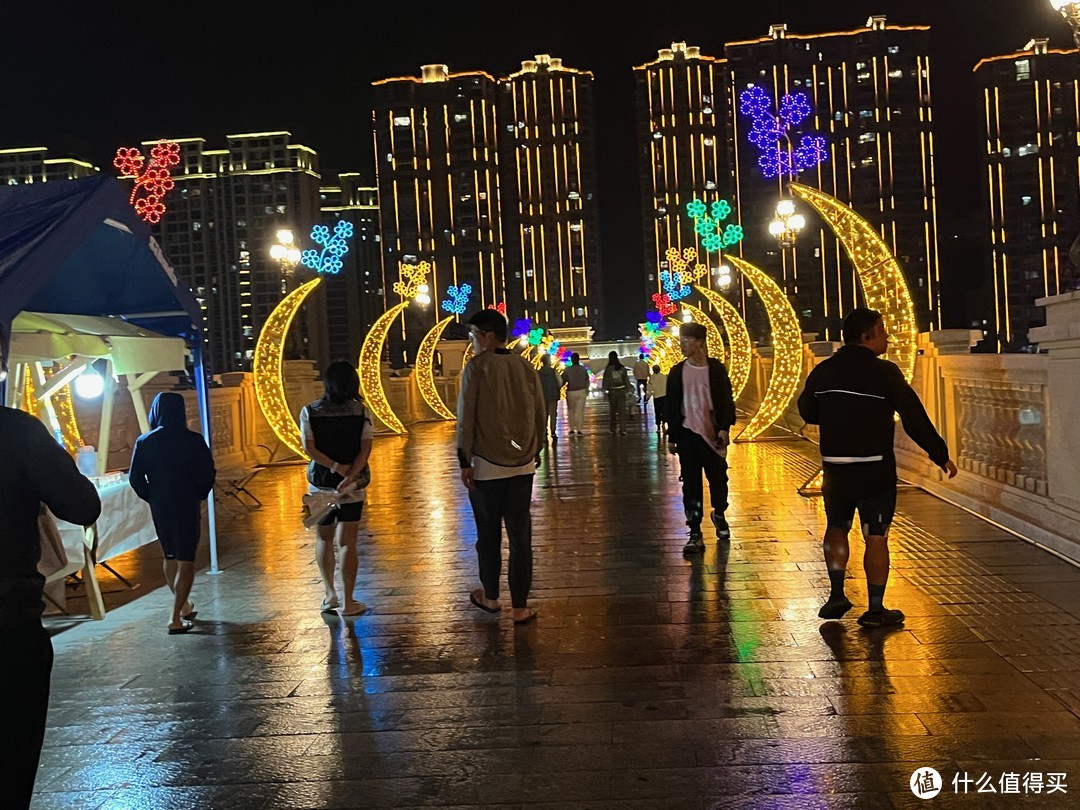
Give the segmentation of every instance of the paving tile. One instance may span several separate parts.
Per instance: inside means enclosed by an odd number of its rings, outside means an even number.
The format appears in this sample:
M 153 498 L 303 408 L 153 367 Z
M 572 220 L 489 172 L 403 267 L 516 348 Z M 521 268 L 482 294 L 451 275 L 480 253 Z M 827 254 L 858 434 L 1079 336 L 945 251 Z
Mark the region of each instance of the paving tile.
M 686 560 L 676 465 L 647 426 L 618 442 L 604 431 L 556 446 L 537 475 L 533 496 L 536 624 L 515 629 L 507 616 L 479 615 L 467 602 L 476 579 L 472 516 L 456 472 L 450 424 L 424 424 L 401 438 L 377 439 L 372 464 L 376 473 L 362 526 L 357 594 L 370 611 L 355 622 L 321 614 L 313 537 L 300 526 L 297 505 L 305 485 L 302 466 L 267 468 L 252 483 L 264 509 L 221 516 L 221 576 L 198 575 L 194 595 L 199 614 L 196 631 L 182 638 L 164 634 L 169 597 L 160 577 L 160 552 L 152 546 L 117 559 L 115 568 L 139 587 L 109 586 L 107 620 L 49 619 L 56 650 L 52 704 L 34 808 L 318 808 L 393 807 L 657 809 L 909 807 L 918 803 L 906 785 L 912 771 L 1060 767 L 1080 780 L 1080 571 L 918 490 L 901 491 L 892 539 L 894 569 L 885 601 L 909 615 L 904 629 L 866 632 L 853 623 L 867 598 L 860 568 L 853 564 L 846 584 L 856 607 L 845 622 L 821 623 L 815 613 L 829 586 L 820 560 L 821 500 L 800 498 L 795 490 L 817 467 L 808 443 L 738 444 L 731 450 L 731 544 L 719 545 L 710 535 L 701 560 Z M 598 404 L 589 414 L 597 427 L 606 415 Z M 981 806 L 1006 806 L 993 796 Z

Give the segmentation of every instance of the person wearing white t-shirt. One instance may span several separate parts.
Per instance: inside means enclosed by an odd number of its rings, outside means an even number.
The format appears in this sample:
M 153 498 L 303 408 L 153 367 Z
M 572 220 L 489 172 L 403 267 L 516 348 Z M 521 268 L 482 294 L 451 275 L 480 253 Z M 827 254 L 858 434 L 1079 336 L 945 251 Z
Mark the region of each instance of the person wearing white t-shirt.
M 679 455 L 683 478 L 683 502 L 690 535 L 683 553 L 701 553 L 705 547 L 701 527 L 704 497 L 703 474 L 709 483 L 712 510 L 711 517 L 719 540 L 728 540 L 731 534 L 724 515 L 728 505 L 727 447 L 730 443 L 730 429 L 736 421 L 735 406 L 729 375 L 723 363 L 707 355 L 705 326 L 690 322 L 680 327 L 680 347 L 686 359 L 673 367 L 668 379 L 665 411 L 668 422 L 669 452 Z

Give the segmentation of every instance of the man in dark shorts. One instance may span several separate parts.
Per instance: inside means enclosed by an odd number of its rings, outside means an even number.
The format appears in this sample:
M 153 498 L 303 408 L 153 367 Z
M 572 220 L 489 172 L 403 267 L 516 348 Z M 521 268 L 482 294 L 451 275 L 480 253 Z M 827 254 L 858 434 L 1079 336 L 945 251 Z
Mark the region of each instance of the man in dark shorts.
M 819 425 L 824 475 L 823 491 L 828 525 L 822 545 L 831 583 L 831 595 L 819 612 L 820 619 L 839 619 L 853 606 L 844 594 L 844 577 L 849 555 L 848 536 L 856 510 L 859 514 L 866 545 L 864 563 L 869 595 L 869 608 L 857 622 L 864 627 L 898 626 L 905 621 L 903 612 L 884 608 L 883 599 L 889 574 L 888 532 L 895 511 L 897 482 L 896 463 L 893 449 L 895 414 L 899 414 L 905 431 L 951 479 L 957 472 L 944 440 L 939 435 L 916 394 L 895 364 L 879 357 L 887 351 L 889 338 L 880 312 L 858 307 L 849 314 L 843 324 L 844 347 L 812 371 L 797 405 L 805 422 Z

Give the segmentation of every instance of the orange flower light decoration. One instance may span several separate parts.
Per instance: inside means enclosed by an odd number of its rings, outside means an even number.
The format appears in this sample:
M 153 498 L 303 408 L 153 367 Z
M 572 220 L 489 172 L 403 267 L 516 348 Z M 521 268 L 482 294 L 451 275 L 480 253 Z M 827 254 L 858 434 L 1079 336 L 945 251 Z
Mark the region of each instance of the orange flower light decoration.
M 179 145 L 173 141 L 162 140 L 150 149 L 150 161 L 144 170 L 145 158 L 138 148 L 130 147 L 122 147 L 118 149 L 113 162 L 114 167 L 123 175 L 133 177 L 134 183 L 129 200 L 140 217 L 148 223 L 157 224 L 166 210 L 163 200 L 166 193 L 174 188 L 175 183 L 171 176 L 170 168 L 178 164 L 180 160 Z

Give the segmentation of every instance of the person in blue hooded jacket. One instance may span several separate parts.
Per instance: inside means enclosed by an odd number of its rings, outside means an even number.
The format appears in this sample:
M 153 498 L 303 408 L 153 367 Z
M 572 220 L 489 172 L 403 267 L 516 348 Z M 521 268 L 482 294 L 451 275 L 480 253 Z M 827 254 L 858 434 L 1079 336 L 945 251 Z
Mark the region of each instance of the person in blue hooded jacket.
M 194 607 L 189 601 L 194 575 L 194 562 L 201 529 L 201 502 L 207 499 L 213 487 L 216 472 L 210 450 L 201 435 L 188 429 L 184 399 L 179 393 L 163 392 L 156 396 L 150 412 L 150 431 L 137 440 L 130 467 L 129 482 L 139 498 L 149 503 L 156 531 L 164 553 L 164 571 L 166 582 L 174 595 L 169 634 L 185 634 L 193 627 Z

